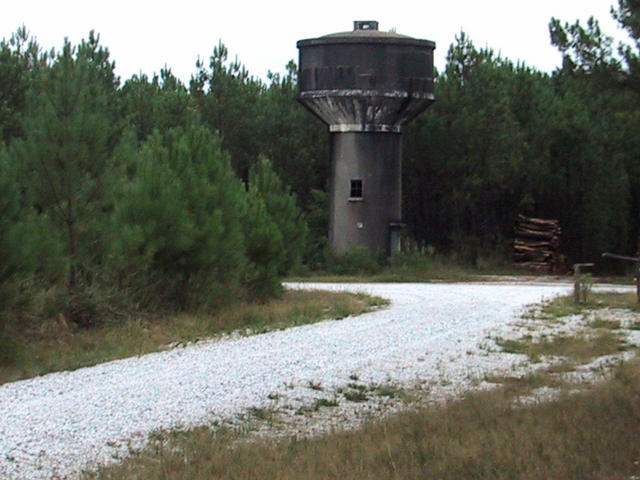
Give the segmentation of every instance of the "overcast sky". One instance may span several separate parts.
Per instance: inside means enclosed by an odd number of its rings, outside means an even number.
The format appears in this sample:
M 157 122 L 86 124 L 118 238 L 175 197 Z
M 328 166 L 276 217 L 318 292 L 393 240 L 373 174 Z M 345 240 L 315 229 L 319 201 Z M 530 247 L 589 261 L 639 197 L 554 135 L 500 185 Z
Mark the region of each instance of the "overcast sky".
M 8 38 L 23 23 L 42 47 L 59 49 L 65 37 L 78 44 L 92 29 L 100 34 L 101 44 L 109 48 L 118 75 L 124 80 L 139 72 L 153 74 L 166 65 L 186 83 L 195 71 L 195 63 L 199 56 L 207 62 L 215 45 L 221 40 L 228 48 L 232 58 L 237 56 L 253 76 L 265 78 L 268 70 L 282 72 L 289 59 L 297 59 L 296 40 L 353 29 L 353 20 L 377 20 L 384 31 L 394 29 L 399 33 L 436 42 L 436 67 L 441 70 L 444 66 L 447 49 L 462 28 L 477 47 L 489 46 L 504 57 L 550 72 L 560 63 L 560 55 L 549 43 L 548 24 L 551 17 L 571 22 L 596 16 L 604 31 L 619 39 L 624 37 L 610 16 L 610 6 L 618 0 L 470 0 L 414 1 L 343 0 L 307 1 L 274 0 L 257 2 L 225 0 L 186 0 L 167 2 L 160 0 L 113 0 L 106 2 L 79 0 L 22 0 L 3 2 L 0 12 L 0 38 Z

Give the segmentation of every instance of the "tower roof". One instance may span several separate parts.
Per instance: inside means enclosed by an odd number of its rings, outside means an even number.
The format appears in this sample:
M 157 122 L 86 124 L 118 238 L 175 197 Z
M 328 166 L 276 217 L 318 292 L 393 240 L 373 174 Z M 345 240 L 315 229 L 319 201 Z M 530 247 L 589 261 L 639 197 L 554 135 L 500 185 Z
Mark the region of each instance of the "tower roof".
M 409 36 L 399 34 L 395 32 L 386 32 L 378 30 L 378 22 L 369 20 L 356 20 L 352 31 L 334 33 L 311 39 L 304 39 L 297 42 L 297 46 L 302 47 L 314 45 L 358 43 L 378 43 L 407 45 L 426 46 L 435 47 L 435 43 L 428 40 L 417 39 Z

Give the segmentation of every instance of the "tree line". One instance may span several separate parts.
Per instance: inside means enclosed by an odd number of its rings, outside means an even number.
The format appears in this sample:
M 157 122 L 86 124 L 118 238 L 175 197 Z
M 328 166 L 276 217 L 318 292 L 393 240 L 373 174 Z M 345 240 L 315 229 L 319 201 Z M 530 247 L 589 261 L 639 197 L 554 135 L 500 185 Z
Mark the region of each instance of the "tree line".
M 216 45 L 208 62 L 199 61 L 187 86 L 166 68 L 150 77 L 141 73 L 123 81 L 115 75 L 115 64 L 95 33 L 75 46 L 66 41 L 60 50 L 44 51 L 23 27 L 0 45 L 0 298 L 3 306 L 52 314 L 63 311 L 78 322 L 92 322 L 100 305 L 163 309 L 211 308 L 237 297 L 261 297 L 277 292 L 280 278 L 301 262 L 313 268 L 327 264 L 327 185 L 330 168 L 326 127 L 297 103 L 297 66 L 290 61 L 284 74 L 270 73 L 265 82 L 251 75 L 237 59 L 231 59 L 223 43 Z M 611 13 L 631 38 L 631 44 L 616 47 L 594 18 L 585 25 L 552 19 L 549 26 L 551 41 L 563 55 L 563 64 L 551 75 L 501 57 L 490 48 L 477 48 L 463 31 L 448 49 L 446 68 L 435 78 L 436 103 L 406 127 L 404 138 L 403 198 L 407 242 L 453 255 L 473 265 L 486 255 L 508 256 L 517 214 L 559 219 L 563 232 L 561 249 L 569 261 L 593 261 L 605 250 L 635 254 L 640 230 L 640 1 L 620 0 Z
M 0 77 L 2 121 L 0 128 L 3 141 L 0 151 L 0 298 L 3 308 L 49 316 L 61 315 L 79 325 L 91 325 L 104 315 L 140 309 L 154 311 L 215 309 L 237 298 L 261 298 L 278 293 L 281 277 L 300 260 L 308 230 L 294 193 L 282 182 L 266 152 L 253 148 L 236 151 L 222 136 L 249 147 L 253 139 L 230 121 L 239 117 L 242 106 L 226 104 L 226 99 L 247 101 L 246 95 L 235 96 L 236 85 L 249 86 L 235 64 L 223 68 L 224 48 L 216 49 L 209 70 L 201 66 L 189 92 L 167 69 L 150 79 L 140 75 L 120 84 L 108 51 L 93 33 L 78 45 L 64 44 L 60 51 L 42 52 L 23 28 L 1 46 Z M 202 120 L 211 114 L 214 125 Z M 226 83 L 221 90 L 215 87 L 220 80 Z M 228 109 L 220 114 L 219 103 Z
M 438 247 L 460 252 L 472 261 L 498 247 L 507 252 L 513 237 L 513 229 L 517 213 L 559 220 L 562 228 L 562 251 L 570 262 L 596 261 L 602 252 L 615 251 L 633 254 L 638 250 L 640 193 L 639 74 L 638 23 L 640 19 L 640 2 L 621 0 L 612 14 L 633 39 L 633 45 L 620 45 L 616 51 L 611 37 L 602 32 L 596 19 L 592 18 L 585 25 L 552 19 L 549 26 L 551 41 L 563 55 L 562 66 L 549 75 L 499 57 L 490 48 L 477 49 L 465 34 L 461 33 L 448 51 L 446 69 L 437 78 L 436 103 L 409 127 L 405 144 L 405 217 L 416 238 Z

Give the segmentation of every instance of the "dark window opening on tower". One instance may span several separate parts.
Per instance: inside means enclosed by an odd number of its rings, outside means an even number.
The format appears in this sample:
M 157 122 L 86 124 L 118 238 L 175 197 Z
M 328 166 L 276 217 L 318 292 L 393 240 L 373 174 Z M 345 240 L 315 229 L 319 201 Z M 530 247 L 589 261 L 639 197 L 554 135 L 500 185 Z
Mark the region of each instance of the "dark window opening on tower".
M 350 191 L 349 200 L 362 200 L 363 196 L 363 187 L 361 179 L 351 179 L 350 182 Z

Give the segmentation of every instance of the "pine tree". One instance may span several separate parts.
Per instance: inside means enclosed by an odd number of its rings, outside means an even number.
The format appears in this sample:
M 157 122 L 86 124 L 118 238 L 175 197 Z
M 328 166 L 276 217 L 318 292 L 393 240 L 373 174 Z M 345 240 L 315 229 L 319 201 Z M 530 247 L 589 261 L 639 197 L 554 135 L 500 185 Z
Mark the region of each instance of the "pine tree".
M 203 120 L 211 130 L 219 133 L 225 150 L 229 152 L 232 164 L 238 176 L 246 181 L 251 164 L 257 159 L 260 152 L 258 136 L 262 119 L 259 110 L 264 86 L 261 81 L 251 76 L 243 65 L 237 59 L 228 61 L 228 49 L 221 41 L 213 50 L 207 69 L 200 60 L 197 64 L 197 73 L 190 81 L 190 92 L 199 110 Z
M 175 129 L 162 134 L 156 132 L 151 135 L 141 151 L 137 169 L 120 193 L 113 219 L 110 265 L 122 288 L 128 289 L 133 297 L 147 307 L 163 303 L 174 308 L 203 309 L 227 302 L 238 292 L 245 262 L 242 230 L 239 213 L 243 210 L 244 190 L 241 183 L 234 175 L 227 155 L 222 151 L 219 139 L 202 126 L 193 125 L 185 129 Z
M 282 258 L 277 268 L 278 274 L 284 275 L 300 262 L 307 238 L 308 229 L 302 215 L 302 210 L 298 207 L 295 195 L 291 193 L 289 188 L 284 186 L 281 180 L 274 171 L 270 160 L 262 156 L 251 168 L 249 178 L 249 188 L 250 192 L 255 190 L 264 202 L 268 214 L 278 227 L 283 240 L 283 247 Z
M 243 213 L 243 222 L 245 241 L 246 255 L 249 262 L 246 270 L 245 283 L 253 297 L 262 298 L 277 294 L 281 288 L 279 280 L 279 270 L 286 260 L 284 249 L 285 240 L 277 224 L 269 213 L 267 206 L 258 189 L 250 185 Z
M 37 214 L 29 205 L 24 204 L 19 169 L 14 157 L 4 148 L 0 146 L 0 314 L 15 305 L 22 303 L 29 305 L 31 298 L 24 298 L 35 293 L 36 288 L 25 288 L 39 285 L 46 289 L 52 280 L 59 279 L 61 248 L 60 238 L 48 229 L 49 223 L 46 213 Z
M 6 301 L 5 295 L 2 295 L 4 287 L 16 271 L 15 250 L 11 237 L 11 233 L 15 226 L 18 220 L 20 207 L 18 186 L 16 182 L 16 177 L 13 166 L 4 148 L 0 147 L 0 312 L 4 309 Z
M 513 102 L 516 88 L 514 67 L 512 63 L 495 55 L 490 48 L 477 50 L 465 32 L 461 33 L 448 51 L 446 71 L 436 79 L 437 101 L 407 129 L 403 169 L 405 185 L 405 217 L 418 241 L 435 245 L 443 249 L 453 249 L 465 255 L 466 260 L 473 263 L 487 250 L 500 248 L 510 234 L 519 201 L 518 186 L 522 175 L 523 155 L 523 132 L 514 113 Z
M 43 69 L 28 97 L 25 121 L 25 139 L 16 143 L 14 153 L 16 158 L 24 167 L 23 187 L 27 196 L 26 202 L 48 218 L 52 232 L 65 240 L 66 286 L 70 300 L 69 316 L 80 323 L 92 321 L 89 314 L 81 312 L 86 301 L 86 286 L 92 268 L 100 262 L 104 249 L 101 232 L 105 223 L 108 201 L 104 198 L 110 165 L 110 153 L 118 137 L 114 129 L 116 79 L 113 73 L 113 64 L 108 61 L 108 51 L 99 46 L 97 37 L 91 34 L 88 42 L 83 42 L 76 49 L 67 40 L 50 65 Z
M 296 99 L 298 92 L 296 64 L 291 61 L 287 66 L 285 75 L 270 73 L 268 77 L 270 83 L 260 98 L 260 112 L 261 118 L 255 139 L 259 142 L 261 153 L 272 161 L 273 168 L 283 182 L 290 187 L 305 209 L 313 200 L 311 190 L 325 188 L 329 177 L 329 157 L 326 125 L 310 114 Z
M 163 132 L 173 128 L 186 127 L 190 121 L 194 120 L 195 110 L 192 105 L 192 101 L 186 88 L 173 74 L 169 68 L 163 68 L 159 75 L 154 75 L 151 82 L 145 74 L 135 75 L 124 83 L 121 92 L 123 107 L 123 114 L 129 125 L 136 131 L 138 140 L 143 141 L 156 129 Z
M 29 34 L 24 26 L 16 31 L 8 41 L 0 40 L 0 139 L 7 143 L 14 138 L 18 138 L 24 135 L 22 122 L 26 104 L 26 96 L 39 65 L 47 57 L 40 54 L 38 45 L 34 40 L 29 38 Z

